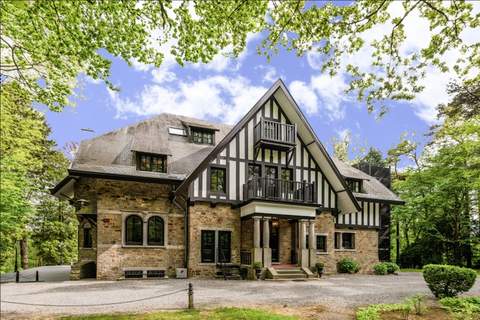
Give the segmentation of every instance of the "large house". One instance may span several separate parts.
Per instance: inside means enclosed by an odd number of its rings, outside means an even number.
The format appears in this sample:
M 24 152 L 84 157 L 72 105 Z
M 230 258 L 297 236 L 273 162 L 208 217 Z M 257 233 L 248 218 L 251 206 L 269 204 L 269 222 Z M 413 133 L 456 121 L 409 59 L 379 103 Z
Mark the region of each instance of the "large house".
M 72 268 L 72 279 L 91 277 L 110 279 L 170 276 L 186 267 L 189 277 L 214 277 L 222 266 L 246 265 L 259 261 L 273 277 L 279 276 L 280 267 L 310 275 L 309 268 L 317 262 L 324 262 L 326 272 L 336 272 L 336 262 L 347 256 L 359 261 L 362 272 L 370 272 L 373 264 L 388 257 L 388 230 L 390 205 L 404 203 L 376 178 L 329 155 L 282 81 L 278 80 L 236 125 L 231 126 L 170 114 L 162 114 L 145 121 L 82 142 L 67 176 L 51 191 L 56 196 L 69 199 L 76 208 L 79 224 L 78 261 Z

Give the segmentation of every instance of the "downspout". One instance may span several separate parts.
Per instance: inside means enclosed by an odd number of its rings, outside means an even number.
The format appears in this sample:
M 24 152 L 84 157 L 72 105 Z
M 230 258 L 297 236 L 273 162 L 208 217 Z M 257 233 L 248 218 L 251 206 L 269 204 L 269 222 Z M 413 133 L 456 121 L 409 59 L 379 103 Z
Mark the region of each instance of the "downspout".
M 188 199 L 184 199 L 185 206 L 182 206 L 177 200 L 177 196 L 175 191 L 174 190 L 172 202 L 179 208 L 184 212 L 184 267 L 188 269 L 189 247 L 189 212 L 189 208 Z

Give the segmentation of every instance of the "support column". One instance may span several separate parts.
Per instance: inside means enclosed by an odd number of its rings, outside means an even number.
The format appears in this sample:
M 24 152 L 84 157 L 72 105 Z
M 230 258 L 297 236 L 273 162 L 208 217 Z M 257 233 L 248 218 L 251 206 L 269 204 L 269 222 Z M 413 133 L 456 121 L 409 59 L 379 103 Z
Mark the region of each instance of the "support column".
M 314 266 L 317 261 L 316 250 L 316 243 L 315 224 L 315 220 L 310 220 L 309 223 L 309 267 Z
M 263 220 L 263 261 L 264 267 L 270 267 L 271 265 L 271 258 L 270 237 L 270 218 L 268 217 L 264 217 Z
M 260 221 L 261 217 L 255 216 L 253 218 L 253 242 L 252 259 L 252 263 L 257 262 L 262 262 L 263 253 L 263 249 L 261 248 L 260 239 Z
M 299 262 L 299 266 L 304 267 L 308 267 L 309 265 L 309 260 L 308 249 L 306 249 L 306 225 L 307 221 L 305 220 L 300 220 L 299 222 L 300 226 L 299 235 L 299 256 L 298 254 Z

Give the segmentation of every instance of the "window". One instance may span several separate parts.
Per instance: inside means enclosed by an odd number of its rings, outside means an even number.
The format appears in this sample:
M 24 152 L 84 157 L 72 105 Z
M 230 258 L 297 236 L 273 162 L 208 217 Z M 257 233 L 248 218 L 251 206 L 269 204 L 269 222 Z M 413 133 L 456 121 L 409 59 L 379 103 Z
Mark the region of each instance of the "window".
M 226 170 L 223 168 L 216 168 L 214 167 L 210 169 L 210 191 L 212 192 L 225 193 L 226 191 L 226 181 L 225 176 Z
M 349 189 L 353 192 L 361 193 L 362 191 L 362 180 L 348 179 L 346 179 L 347 184 Z
M 215 261 L 215 231 L 209 230 L 202 230 L 201 233 L 201 262 L 204 263 L 214 263 Z
M 137 169 L 142 171 L 146 171 L 161 172 L 166 173 L 167 171 L 167 160 L 165 155 L 157 155 L 142 153 L 137 153 Z
M 92 248 L 93 245 L 92 234 L 90 226 L 84 226 L 83 231 L 83 248 Z
M 257 164 L 249 164 L 248 167 L 248 180 L 252 180 L 261 177 L 261 166 Z
M 141 218 L 139 216 L 135 215 L 131 215 L 126 218 L 125 223 L 125 244 L 130 245 L 142 245 L 143 243 L 143 222 Z
M 219 231 L 218 234 L 218 254 L 217 261 L 221 263 L 226 263 L 230 262 L 231 258 L 231 232 L 227 231 Z
M 282 168 L 281 171 L 281 179 L 283 180 L 292 181 L 293 179 L 293 170 L 290 168 Z
M 341 249 L 354 250 L 355 248 L 355 233 L 351 232 L 335 232 L 335 249 Z
M 179 128 L 169 127 L 168 129 L 168 133 L 172 135 L 186 136 L 186 134 L 185 129 L 181 128 Z
M 164 221 L 161 217 L 157 216 L 154 216 L 148 219 L 148 237 L 147 241 L 148 245 L 154 245 L 163 246 L 164 244 Z
M 208 130 L 192 129 L 192 140 L 194 143 L 205 144 L 214 144 L 214 131 Z
M 201 233 L 201 262 L 204 263 L 227 263 L 231 262 L 231 231 L 202 230 Z
M 327 252 L 327 236 L 325 235 L 317 235 L 316 238 L 316 247 L 318 252 Z

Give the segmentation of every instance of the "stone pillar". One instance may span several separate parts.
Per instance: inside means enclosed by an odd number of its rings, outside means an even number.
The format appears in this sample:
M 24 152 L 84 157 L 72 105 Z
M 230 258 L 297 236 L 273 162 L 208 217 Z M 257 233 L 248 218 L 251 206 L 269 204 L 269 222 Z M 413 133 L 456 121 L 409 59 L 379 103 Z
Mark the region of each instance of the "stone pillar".
M 316 243 L 315 224 L 315 220 L 310 220 L 309 223 L 309 259 L 310 267 L 315 265 L 317 261 L 316 250 L 317 252 Z
M 270 232 L 269 228 L 270 218 L 268 217 L 264 217 L 263 220 L 263 263 L 264 267 L 270 267 L 271 265 L 271 249 L 269 245 L 270 239 Z
M 260 248 L 260 217 L 253 217 L 254 223 L 254 231 L 253 235 L 254 239 L 253 240 L 254 244 L 254 248 Z
M 253 218 L 254 225 L 253 236 L 253 242 L 252 259 L 252 263 L 257 262 L 262 262 L 263 264 L 263 249 L 261 248 L 260 239 L 260 221 L 261 217 L 255 216 Z
M 306 249 L 306 221 L 304 220 L 300 220 L 299 222 L 300 226 L 299 235 L 299 255 L 298 253 L 299 266 L 304 267 L 308 267 L 309 265 L 309 258 L 308 249 Z

